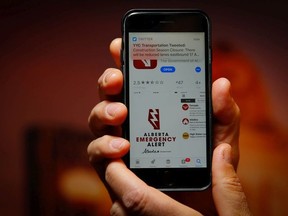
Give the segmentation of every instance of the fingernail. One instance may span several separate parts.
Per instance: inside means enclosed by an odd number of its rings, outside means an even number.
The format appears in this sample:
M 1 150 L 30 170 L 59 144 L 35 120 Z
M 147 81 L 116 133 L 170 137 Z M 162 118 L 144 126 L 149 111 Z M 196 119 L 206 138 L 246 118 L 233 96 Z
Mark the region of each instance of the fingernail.
M 119 106 L 117 104 L 111 103 L 113 104 L 108 104 L 106 107 L 106 112 L 109 116 L 114 117 L 115 117 L 116 114 L 118 109 L 119 109 Z
M 101 75 L 98 81 L 99 84 L 104 85 L 107 83 L 110 78 L 111 77 L 115 74 L 109 69 L 107 69 L 102 75 L 102 77 Z
M 110 146 L 115 149 L 121 149 L 122 145 L 123 147 L 124 139 L 118 138 L 119 139 L 114 139 L 110 141 Z

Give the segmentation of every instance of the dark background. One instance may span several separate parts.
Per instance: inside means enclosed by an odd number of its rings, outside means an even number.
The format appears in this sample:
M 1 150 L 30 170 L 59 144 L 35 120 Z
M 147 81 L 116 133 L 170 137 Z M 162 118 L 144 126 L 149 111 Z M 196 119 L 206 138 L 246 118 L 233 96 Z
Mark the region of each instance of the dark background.
M 213 41 L 228 41 L 236 45 L 255 62 L 261 72 L 273 109 L 273 117 L 286 132 L 288 127 L 287 98 L 287 71 L 288 63 L 287 4 L 283 1 L 241 1 L 237 2 L 225 1 L 152 0 L 143 1 L 129 0 L 117 0 L 94 1 L 90 0 L 30 1 L 5 1 L 1 0 L 0 5 L 0 134 L 0 215 L 25 215 L 28 207 L 27 202 L 28 196 L 27 151 L 25 143 L 25 133 L 31 126 L 35 127 L 69 128 L 89 133 L 87 119 L 91 109 L 98 102 L 97 87 L 97 79 L 106 68 L 115 66 L 108 49 L 111 40 L 121 36 L 120 31 L 121 17 L 128 9 L 138 7 L 182 7 L 198 8 L 203 10 L 210 15 L 212 21 Z M 284 183 L 283 187 L 287 191 L 288 186 Z M 287 151 L 287 142 L 285 147 Z

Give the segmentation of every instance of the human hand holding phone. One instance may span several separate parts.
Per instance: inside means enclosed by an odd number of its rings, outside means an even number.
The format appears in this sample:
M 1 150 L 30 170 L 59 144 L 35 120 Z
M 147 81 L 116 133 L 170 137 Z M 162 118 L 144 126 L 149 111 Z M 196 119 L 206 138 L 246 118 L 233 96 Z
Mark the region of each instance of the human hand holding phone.
M 111 210 L 111 215 L 132 215 L 136 214 L 157 216 L 182 215 L 199 215 L 200 213 L 193 209 L 187 206 L 182 204 L 156 189 L 150 187 L 131 172 L 125 165 L 121 159 L 129 150 L 130 146 L 129 142 L 121 137 L 122 136 L 121 125 L 124 121 L 127 115 L 127 109 L 123 104 L 119 102 L 123 84 L 123 76 L 120 70 L 113 68 L 108 68 L 99 79 L 99 93 L 102 101 L 96 105 L 89 116 L 89 125 L 96 138 L 93 142 L 91 142 L 87 149 L 90 161 L 95 168 L 105 184 L 111 196 L 113 203 Z M 239 128 L 240 114 L 238 106 L 230 95 L 230 84 L 228 80 L 222 78 L 213 82 L 212 93 L 213 111 L 214 123 L 213 127 L 214 133 L 213 139 L 214 149 L 212 165 L 212 191 L 211 189 L 214 204 L 219 215 L 250 215 L 245 195 L 235 171 L 238 161 L 238 150 Z M 121 64 L 120 59 L 121 39 L 116 39 L 111 42 L 110 48 L 111 54 L 119 68 Z M 208 195 L 206 199 L 198 199 L 197 203 L 190 203 L 198 210 L 199 205 L 207 204 L 212 205 L 207 199 L 212 196 Z M 197 196 L 197 194 L 189 193 L 184 193 L 190 197 Z M 207 209 L 213 209 L 213 206 L 206 206 Z

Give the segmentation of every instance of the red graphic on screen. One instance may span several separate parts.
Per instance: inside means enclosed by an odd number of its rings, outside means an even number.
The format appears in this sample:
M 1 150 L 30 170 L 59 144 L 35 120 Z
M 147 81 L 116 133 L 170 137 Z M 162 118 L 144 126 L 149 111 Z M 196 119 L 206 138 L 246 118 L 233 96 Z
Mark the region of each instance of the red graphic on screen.
M 157 64 L 157 60 L 151 59 L 139 59 L 137 60 L 133 60 L 133 64 L 136 69 L 152 69 L 156 68 Z
M 183 104 L 182 107 L 183 110 L 188 110 L 189 106 L 188 104 Z
M 182 122 L 184 125 L 188 125 L 189 123 L 189 119 L 188 118 L 184 118 L 183 117 Z
M 153 126 L 154 130 L 159 130 L 160 128 L 160 118 L 159 109 L 149 109 L 148 118 L 149 123 Z

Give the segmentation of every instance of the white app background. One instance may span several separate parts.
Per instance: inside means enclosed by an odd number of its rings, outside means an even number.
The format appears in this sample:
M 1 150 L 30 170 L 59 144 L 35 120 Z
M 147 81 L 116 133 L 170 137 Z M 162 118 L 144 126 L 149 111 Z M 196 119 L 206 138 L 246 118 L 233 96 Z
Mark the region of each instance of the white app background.
M 205 123 L 206 119 L 205 96 L 205 72 L 204 33 L 199 32 L 175 33 L 168 32 L 166 33 L 129 33 L 129 40 L 130 55 L 129 62 L 130 96 L 129 94 L 130 137 L 131 146 L 130 153 L 130 168 L 160 168 L 193 167 L 206 167 L 206 130 Z

